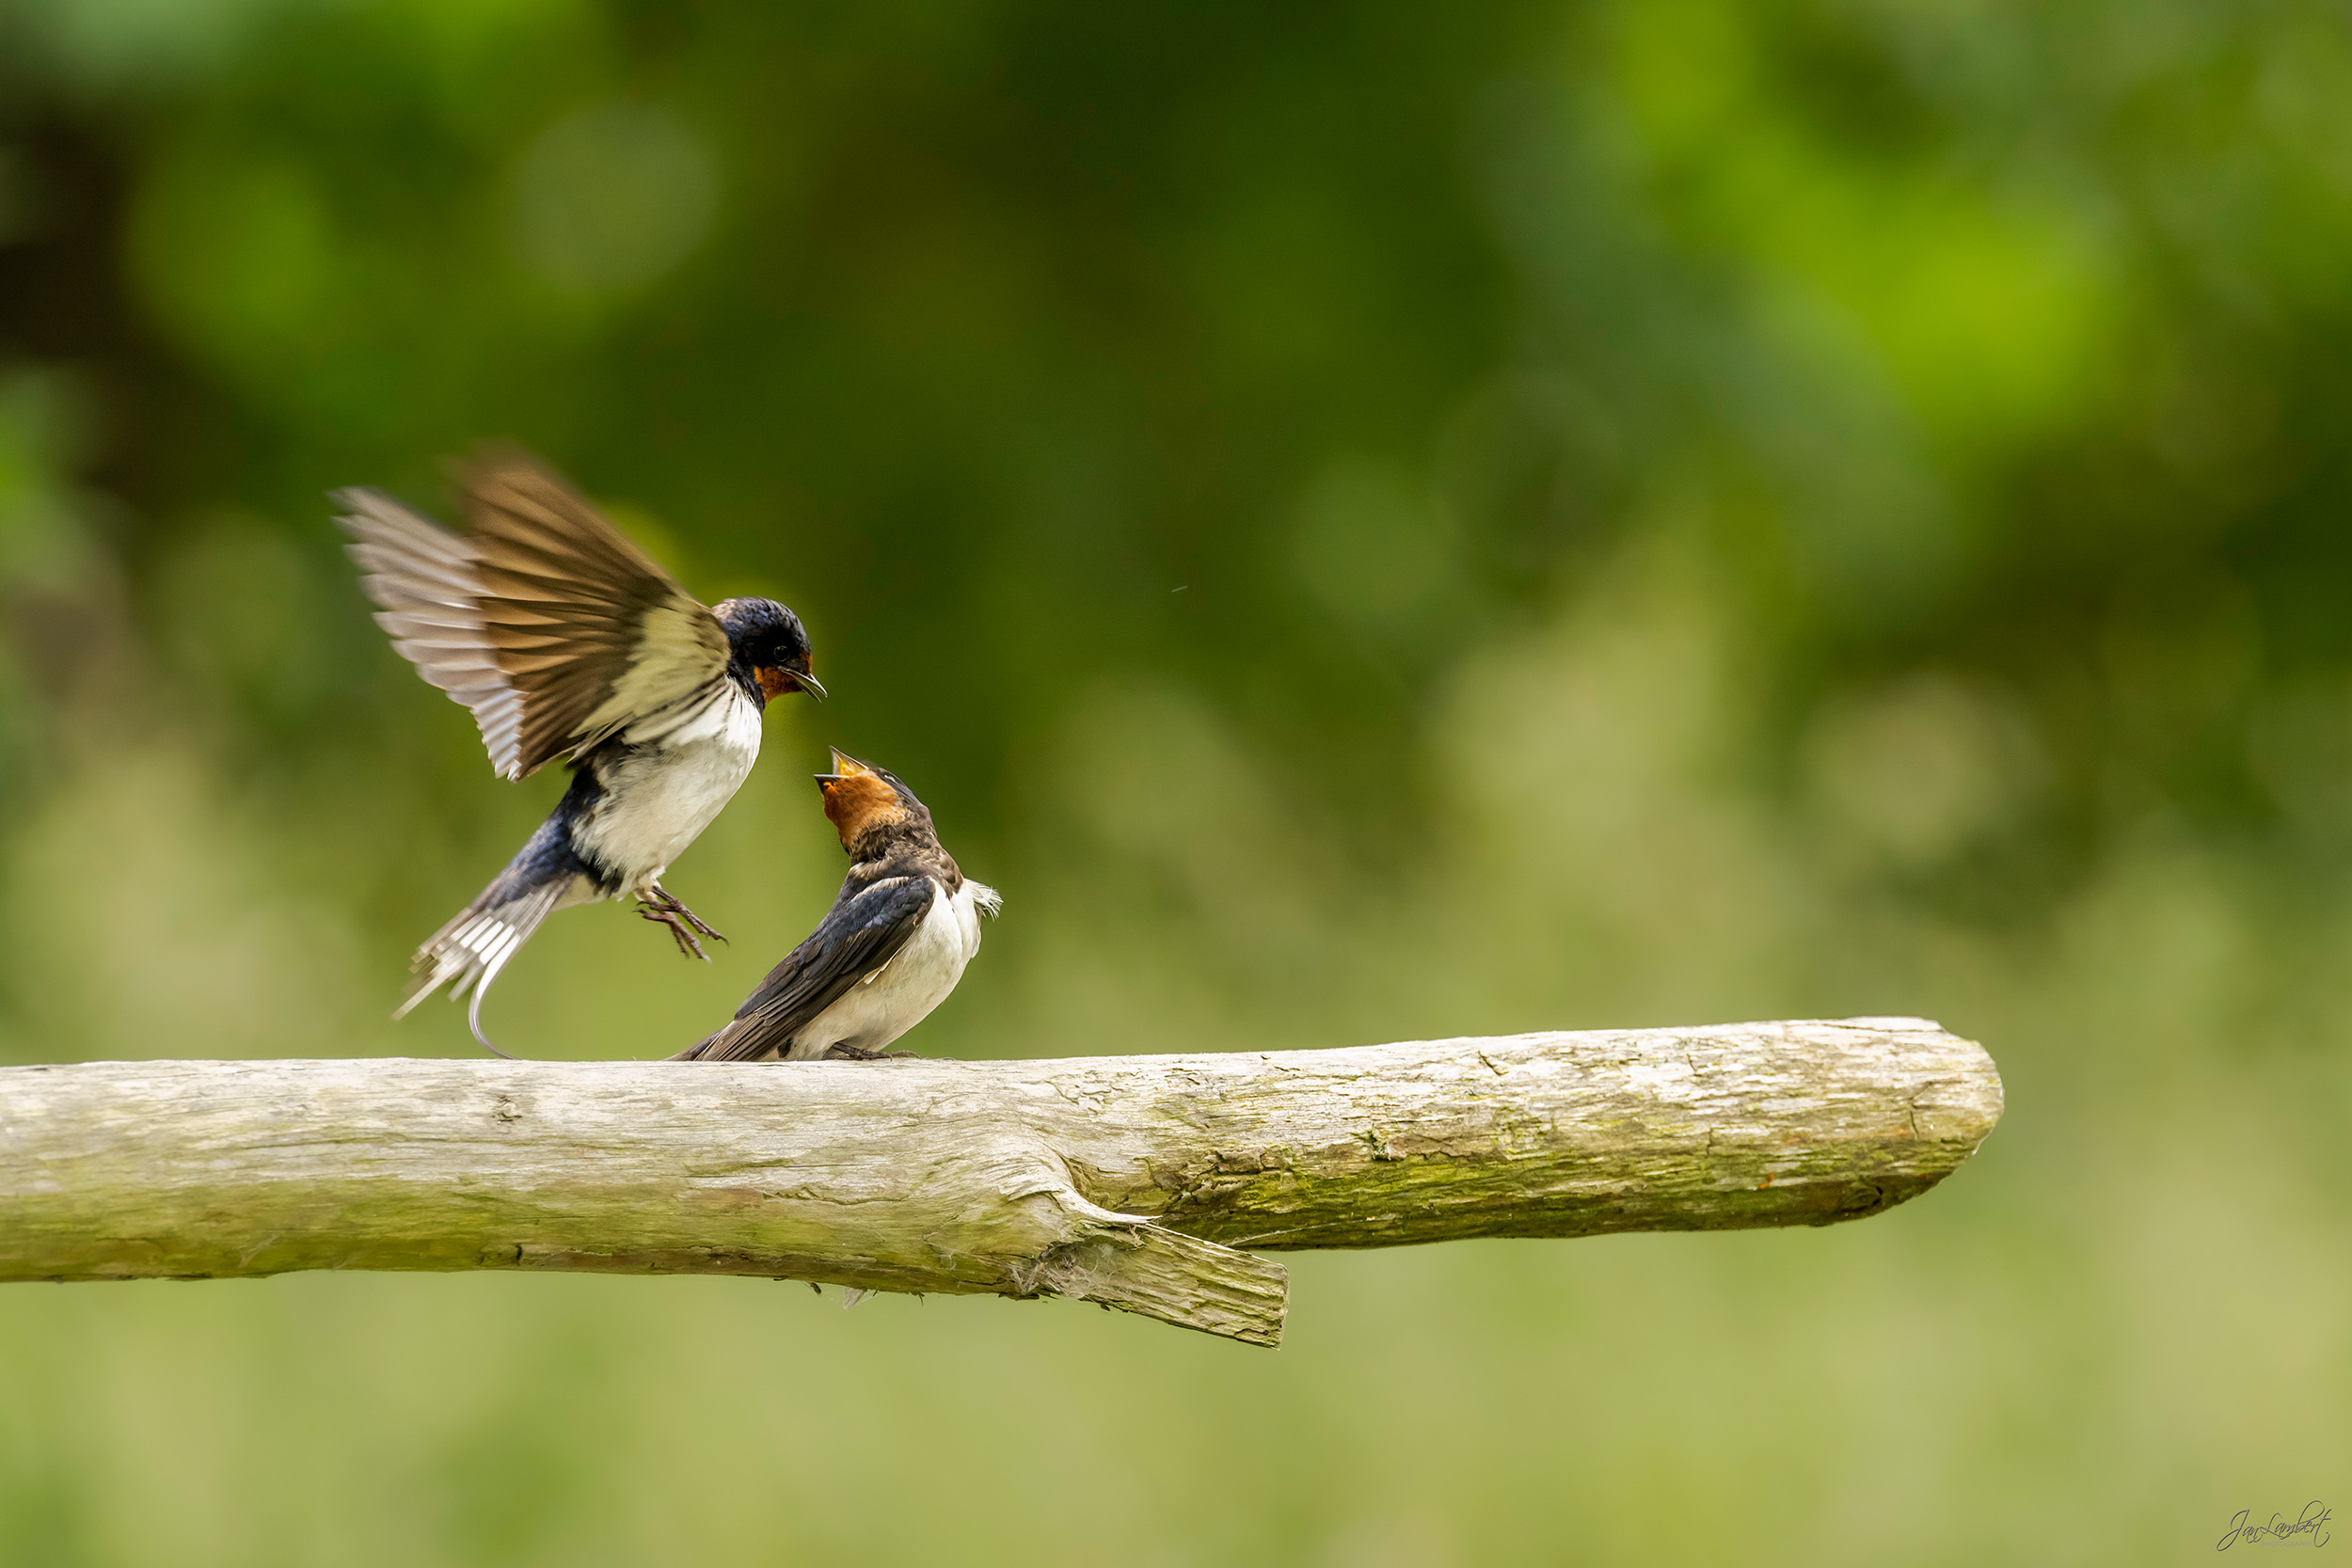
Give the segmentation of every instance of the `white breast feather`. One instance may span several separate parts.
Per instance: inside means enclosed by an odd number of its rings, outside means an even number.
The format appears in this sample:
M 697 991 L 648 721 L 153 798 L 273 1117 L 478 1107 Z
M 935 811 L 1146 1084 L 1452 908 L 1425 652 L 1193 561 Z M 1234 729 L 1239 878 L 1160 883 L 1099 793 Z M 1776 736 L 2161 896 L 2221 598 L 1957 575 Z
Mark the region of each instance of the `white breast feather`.
M 761 736 L 761 714 L 740 689 L 730 680 L 716 687 L 718 696 L 687 711 L 656 715 L 622 736 L 638 744 L 660 738 L 660 750 L 628 756 L 612 765 L 600 779 L 606 792 L 588 820 L 575 831 L 575 840 L 623 879 L 625 894 L 649 886 L 700 835 L 739 789 L 757 758 Z
M 867 1051 L 882 1049 L 917 1024 L 951 992 L 980 943 L 979 907 L 995 903 L 993 891 L 968 880 L 950 897 L 934 879 L 931 901 L 919 925 L 900 951 L 800 1031 L 793 1040 L 788 1059 L 814 1059 L 836 1042 Z

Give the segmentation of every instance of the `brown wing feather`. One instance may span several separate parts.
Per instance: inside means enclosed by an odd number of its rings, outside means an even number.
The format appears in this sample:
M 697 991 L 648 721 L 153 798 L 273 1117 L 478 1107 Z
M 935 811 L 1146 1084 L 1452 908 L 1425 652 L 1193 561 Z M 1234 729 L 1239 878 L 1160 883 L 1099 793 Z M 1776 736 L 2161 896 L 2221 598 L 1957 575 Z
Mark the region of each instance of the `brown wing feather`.
M 424 677 L 473 710 L 494 767 L 502 777 L 521 778 L 551 760 L 688 696 L 723 674 L 729 656 L 725 633 L 710 611 L 686 593 L 554 473 L 516 449 L 493 449 L 461 470 L 469 536 L 454 535 L 373 491 L 344 491 L 336 498 L 352 510 L 342 519 L 382 625 Z

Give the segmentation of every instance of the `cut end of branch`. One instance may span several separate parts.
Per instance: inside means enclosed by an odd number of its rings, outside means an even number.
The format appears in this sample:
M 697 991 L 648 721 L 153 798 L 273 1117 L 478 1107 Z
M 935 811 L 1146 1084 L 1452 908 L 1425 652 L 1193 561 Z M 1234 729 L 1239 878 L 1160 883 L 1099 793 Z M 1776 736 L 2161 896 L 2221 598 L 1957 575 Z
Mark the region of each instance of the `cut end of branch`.
M 1048 1249 L 1025 1283 L 1032 1292 L 1089 1301 L 1180 1326 L 1269 1348 L 1279 1344 L 1287 1307 L 1287 1271 L 1279 1263 L 1140 1221 L 1115 1217 L 1089 1223 L 1080 1236 Z

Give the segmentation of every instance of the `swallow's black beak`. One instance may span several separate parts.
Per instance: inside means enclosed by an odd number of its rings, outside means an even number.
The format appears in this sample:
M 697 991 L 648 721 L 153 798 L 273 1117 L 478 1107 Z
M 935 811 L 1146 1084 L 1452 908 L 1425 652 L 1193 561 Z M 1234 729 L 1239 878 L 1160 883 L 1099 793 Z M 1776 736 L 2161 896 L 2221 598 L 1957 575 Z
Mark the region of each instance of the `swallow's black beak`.
M 827 695 L 824 686 L 805 669 L 796 669 L 788 665 L 772 664 L 756 667 L 755 675 L 766 699 L 771 702 L 795 691 L 804 691 L 821 703 Z

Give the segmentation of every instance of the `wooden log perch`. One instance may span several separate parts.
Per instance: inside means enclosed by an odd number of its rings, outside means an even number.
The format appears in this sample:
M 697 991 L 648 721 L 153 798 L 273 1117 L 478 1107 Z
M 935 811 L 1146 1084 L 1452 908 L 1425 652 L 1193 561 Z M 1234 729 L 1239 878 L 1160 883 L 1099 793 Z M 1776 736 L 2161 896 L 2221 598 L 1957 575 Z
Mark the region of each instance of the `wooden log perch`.
M 1452 1239 L 1826 1224 L 1872 1214 L 1927 1190 L 1968 1158 L 2000 1117 L 2000 1079 L 1981 1048 L 1920 1020 L 1867 1019 L 1456 1039 L 1329 1051 L 1022 1061 L 900 1060 L 780 1065 L 412 1060 L 162 1061 L 0 1069 L 0 1281 L 230 1277 L 308 1269 L 522 1269 L 752 1275 L 885 1291 L 1073 1297 L 1258 1344 L 1277 1343 L 1284 1318 L 1286 1271 L 1242 1249 L 1368 1247 Z

